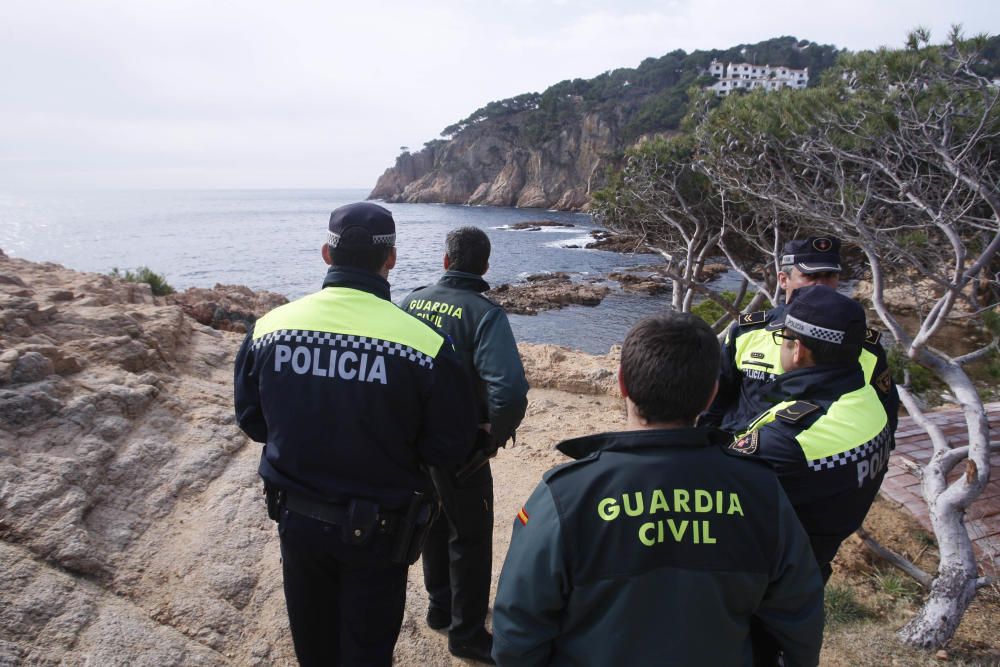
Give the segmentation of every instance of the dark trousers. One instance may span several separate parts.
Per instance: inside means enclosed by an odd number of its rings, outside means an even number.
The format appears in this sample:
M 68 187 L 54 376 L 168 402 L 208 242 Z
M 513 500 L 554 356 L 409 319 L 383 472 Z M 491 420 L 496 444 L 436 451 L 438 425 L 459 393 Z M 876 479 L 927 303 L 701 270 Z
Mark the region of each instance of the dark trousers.
M 296 656 L 302 666 L 358 665 L 389 666 L 403 617 L 408 566 L 388 561 L 392 537 L 376 534 L 364 547 L 346 544 L 341 537 L 341 528 L 300 515 L 283 508 L 279 523 L 285 597 Z
M 449 637 L 458 641 L 470 641 L 483 631 L 488 608 L 492 568 L 493 513 L 493 480 L 488 462 L 468 479 L 460 483 L 452 474 L 434 470 L 432 477 L 441 499 L 443 509 L 432 526 L 422 552 L 424 579 L 431 607 L 451 613 L 452 621 Z

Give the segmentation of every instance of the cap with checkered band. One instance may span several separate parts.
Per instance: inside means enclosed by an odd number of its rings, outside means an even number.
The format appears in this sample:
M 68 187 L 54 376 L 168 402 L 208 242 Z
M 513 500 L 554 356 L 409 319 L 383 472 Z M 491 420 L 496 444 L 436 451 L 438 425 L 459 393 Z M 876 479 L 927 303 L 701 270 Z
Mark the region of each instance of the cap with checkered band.
M 785 329 L 798 335 L 838 345 L 859 345 L 864 341 L 866 333 L 866 318 L 864 309 L 859 303 L 825 285 L 812 285 L 796 289 L 794 298 L 781 315 L 767 326 L 768 330 Z
M 367 202 L 360 202 L 339 207 L 330 214 L 328 244 L 332 248 L 361 248 L 379 245 L 395 246 L 395 224 L 391 212 L 382 206 Z

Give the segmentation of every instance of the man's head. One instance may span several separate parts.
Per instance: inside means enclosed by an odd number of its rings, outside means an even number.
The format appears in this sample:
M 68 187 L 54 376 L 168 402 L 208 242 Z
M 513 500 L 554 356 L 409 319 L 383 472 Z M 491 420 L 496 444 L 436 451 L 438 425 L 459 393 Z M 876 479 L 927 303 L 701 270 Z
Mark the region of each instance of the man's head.
M 813 285 L 800 288 L 782 317 L 768 325 L 768 329 L 774 331 L 775 342 L 781 344 L 781 366 L 787 371 L 819 365 L 852 365 L 857 363 L 866 333 L 866 317 L 863 307 L 857 302 L 824 285 Z
M 832 237 L 809 237 L 805 239 L 792 240 L 785 244 L 779 263 L 780 267 L 778 282 L 785 295 L 786 303 L 791 303 L 794 290 L 801 287 L 820 284 L 836 289 L 839 283 L 839 277 L 842 269 L 840 261 L 840 240 Z
M 390 211 L 378 205 L 366 202 L 345 205 L 336 209 L 331 213 L 328 229 L 329 234 L 322 251 L 324 260 L 333 266 L 359 268 L 381 274 L 384 278 L 395 265 L 395 224 Z
M 691 314 L 671 312 L 646 318 L 634 326 L 628 334 L 623 345 L 619 373 L 619 384 L 623 395 L 634 407 L 639 417 L 647 423 L 656 424 L 672 423 L 690 425 L 712 400 L 716 390 L 720 359 L 718 341 L 711 329 L 703 320 Z
M 485 232 L 481 228 L 470 226 L 465 226 L 453 230 L 448 233 L 446 239 L 446 252 L 444 260 L 444 270 L 460 271 L 483 276 L 488 269 L 491 250 L 490 240 Z

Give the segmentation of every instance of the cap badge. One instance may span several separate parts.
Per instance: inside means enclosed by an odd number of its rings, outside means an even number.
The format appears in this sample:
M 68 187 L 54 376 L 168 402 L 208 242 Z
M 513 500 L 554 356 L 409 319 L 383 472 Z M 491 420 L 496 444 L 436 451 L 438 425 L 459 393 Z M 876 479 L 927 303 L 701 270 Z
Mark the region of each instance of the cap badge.
M 827 238 L 818 238 L 813 241 L 812 245 L 815 249 L 820 252 L 825 252 L 829 251 L 832 247 L 832 241 Z

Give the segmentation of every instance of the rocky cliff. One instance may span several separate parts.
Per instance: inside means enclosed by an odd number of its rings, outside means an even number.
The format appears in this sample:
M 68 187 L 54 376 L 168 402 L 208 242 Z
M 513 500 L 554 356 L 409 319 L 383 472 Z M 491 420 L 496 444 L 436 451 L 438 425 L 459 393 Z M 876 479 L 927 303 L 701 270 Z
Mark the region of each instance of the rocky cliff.
M 449 142 L 433 142 L 417 153 L 405 153 L 398 157 L 395 165 L 381 176 L 369 197 L 392 202 L 426 202 L 578 210 L 589 204 L 591 189 L 602 185 L 605 169 L 615 162 L 610 158 L 618 148 L 618 131 L 613 120 L 601 117 L 598 113 L 582 113 L 577 121 L 560 129 L 556 136 L 536 147 L 524 139 L 516 124 L 509 123 L 501 128 L 490 126 L 464 131 Z

